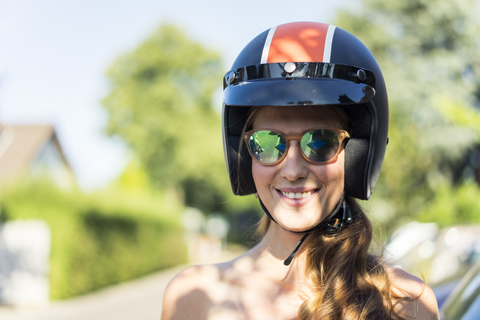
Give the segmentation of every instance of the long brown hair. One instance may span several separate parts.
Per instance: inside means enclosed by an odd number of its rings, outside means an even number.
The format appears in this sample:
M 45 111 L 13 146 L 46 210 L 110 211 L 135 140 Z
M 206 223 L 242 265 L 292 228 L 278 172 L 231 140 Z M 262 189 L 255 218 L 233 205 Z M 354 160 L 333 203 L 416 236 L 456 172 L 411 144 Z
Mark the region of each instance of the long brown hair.
M 313 232 L 305 246 L 307 256 L 306 274 L 311 286 L 316 289 L 314 294 L 304 301 L 299 309 L 298 318 L 302 320 L 311 319 L 369 319 L 404 319 L 394 312 L 394 302 L 403 298 L 394 294 L 388 275 L 386 267 L 381 258 L 370 253 L 369 252 L 373 232 L 371 223 L 353 197 L 346 196 L 346 200 L 352 209 L 354 218 L 352 223 L 333 236 L 324 234 L 320 231 Z
M 388 277 L 387 266 L 380 257 L 369 252 L 373 236 L 372 226 L 368 218 L 354 198 L 346 195 L 345 199 L 353 212 L 353 222 L 339 232 L 333 235 L 326 235 L 320 230 L 314 231 L 303 245 L 306 253 L 306 277 L 310 288 L 314 293 L 307 298 L 298 310 L 298 320 L 305 320 L 315 319 L 330 320 L 347 319 L 364 320 L 380 319 L 385 320 L 404 320 L 401 316 L 395 312 L 395 305 L 398 301 L 411 298 L 401 297 L 394 293 L 393 286 Z M 348 118 L 345 111 L 338 107 L 318 106 L 325 112 L 326 118 L 332 118 L 336 120 L 346 129 L 348 128 Z M 257 234 L 263 236 L 271 223 L 271 219 L 264 214 L 257 228 Z M 255 108 L 249 117 L 242 133 L 251 128 L 258 108 Z

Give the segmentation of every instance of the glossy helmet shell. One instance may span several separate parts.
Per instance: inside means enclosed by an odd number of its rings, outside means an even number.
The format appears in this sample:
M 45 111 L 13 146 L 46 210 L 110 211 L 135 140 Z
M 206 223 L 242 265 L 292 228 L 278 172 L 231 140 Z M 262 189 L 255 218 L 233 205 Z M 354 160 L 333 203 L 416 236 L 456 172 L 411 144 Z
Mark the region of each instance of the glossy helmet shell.
M 251 170 L 251 159 L 245 145 L 241 150 L 241 156 L 238 155 L 242 131 L 249 114 L 254 107 L 267 106 L 284 106 L 325 105 L 342 107 L 347 113 L 350 124 L 348 130 L 351 136 L 345 148 L 345 194 L 364 200 L 369 198 L 377 181 L 383 161 L 388 139 L 388 104 L 386 88 L 381 71 L 374 57 L 365 45 L 353 35 L 333 25 L 313 22 L 295 22 L 285 24 L 266 30 L 255 38 L 243 49 L 224 78 L 223 121 L 222 125 L 225 160 L 233 192 L 237 195 L 248 195 L 256 192 Z

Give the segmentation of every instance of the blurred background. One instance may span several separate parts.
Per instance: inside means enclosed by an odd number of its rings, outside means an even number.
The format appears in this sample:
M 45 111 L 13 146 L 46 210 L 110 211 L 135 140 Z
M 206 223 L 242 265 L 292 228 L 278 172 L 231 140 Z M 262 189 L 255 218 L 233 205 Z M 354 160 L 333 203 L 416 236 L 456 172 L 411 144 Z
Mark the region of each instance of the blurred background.
M 353 0 L 321 1 L 315 0 L 283 1 L 197 1 L 105 0 L 101 1 L 21 0 L 0 2 L 0 303 L 11 308 L 48 306 L 50 302 L 70 299 L 175 266 L 222 260 L 225 253 L 239 252 L 255 243 L 252 230 L 260 215 L 256 198 L 232 196 L 223 160 L 220 119 L 221 115 L 222 77 L 241 50 L 256 35 L 276 24 L 302 20 L 332 23 L 356 35 L 375 54 L 385 76 L 390 100 L 390 140 L 382 172 L 371 200 L 362 203 L 377 229 L 375 247 L 389 262 L 425 279 L 433 288 L 451 288 L 480 256 L 480 0 Z

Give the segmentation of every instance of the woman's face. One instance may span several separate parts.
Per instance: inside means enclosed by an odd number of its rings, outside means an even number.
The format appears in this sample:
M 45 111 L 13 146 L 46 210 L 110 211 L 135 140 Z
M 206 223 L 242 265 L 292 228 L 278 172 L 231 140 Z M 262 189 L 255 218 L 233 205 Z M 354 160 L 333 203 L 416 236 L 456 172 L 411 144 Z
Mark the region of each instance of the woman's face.
M 299 141 L 291 141 L 286 157 L 280 163 L 270 166 L 263 165 L 256 161 L 252 161 L 252 172 L 258 194 L 264 204 L 278 224 L 290 231 L 302 231 L 307 230 L 319 223 L 331 213 L 341 197 L 344 187 L 344 150 L 342 149 L 336 161 L 326 165 L 313 164 L 304 159 L 299 148 Z M 326 119 L 319 108 L 304 106 L 290 107 L 264 107 L 259 110 L 255 117 L 253 124 L 253 129 L 269 128 L 286 134 L 301 133 L 308 129 L 326 127 L 342 128 L 339 122 L 331 119 Z M 301 198 L 297 199 L 290 197 L 289 193 L 301 193 Z

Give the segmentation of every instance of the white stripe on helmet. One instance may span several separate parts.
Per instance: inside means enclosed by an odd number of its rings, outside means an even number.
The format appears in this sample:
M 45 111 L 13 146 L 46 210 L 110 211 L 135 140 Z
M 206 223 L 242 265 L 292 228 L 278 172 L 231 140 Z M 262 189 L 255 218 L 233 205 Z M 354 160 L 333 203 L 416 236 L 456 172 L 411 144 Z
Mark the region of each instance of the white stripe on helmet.
M 271 43 L 274 34 L 276 29 L 276 26 L 270 29 L 267 36 L 262 53 L 261 59 L 260 63 L 263 64 L 267 63 L 268 56 Z
M 332 25 L 329 25 L 325 41 L 324 53 L 323 60 L 324 63 L 330 63 L 331 58 L 331 54 L 333 39 L 334 34 L 336 27 Z

